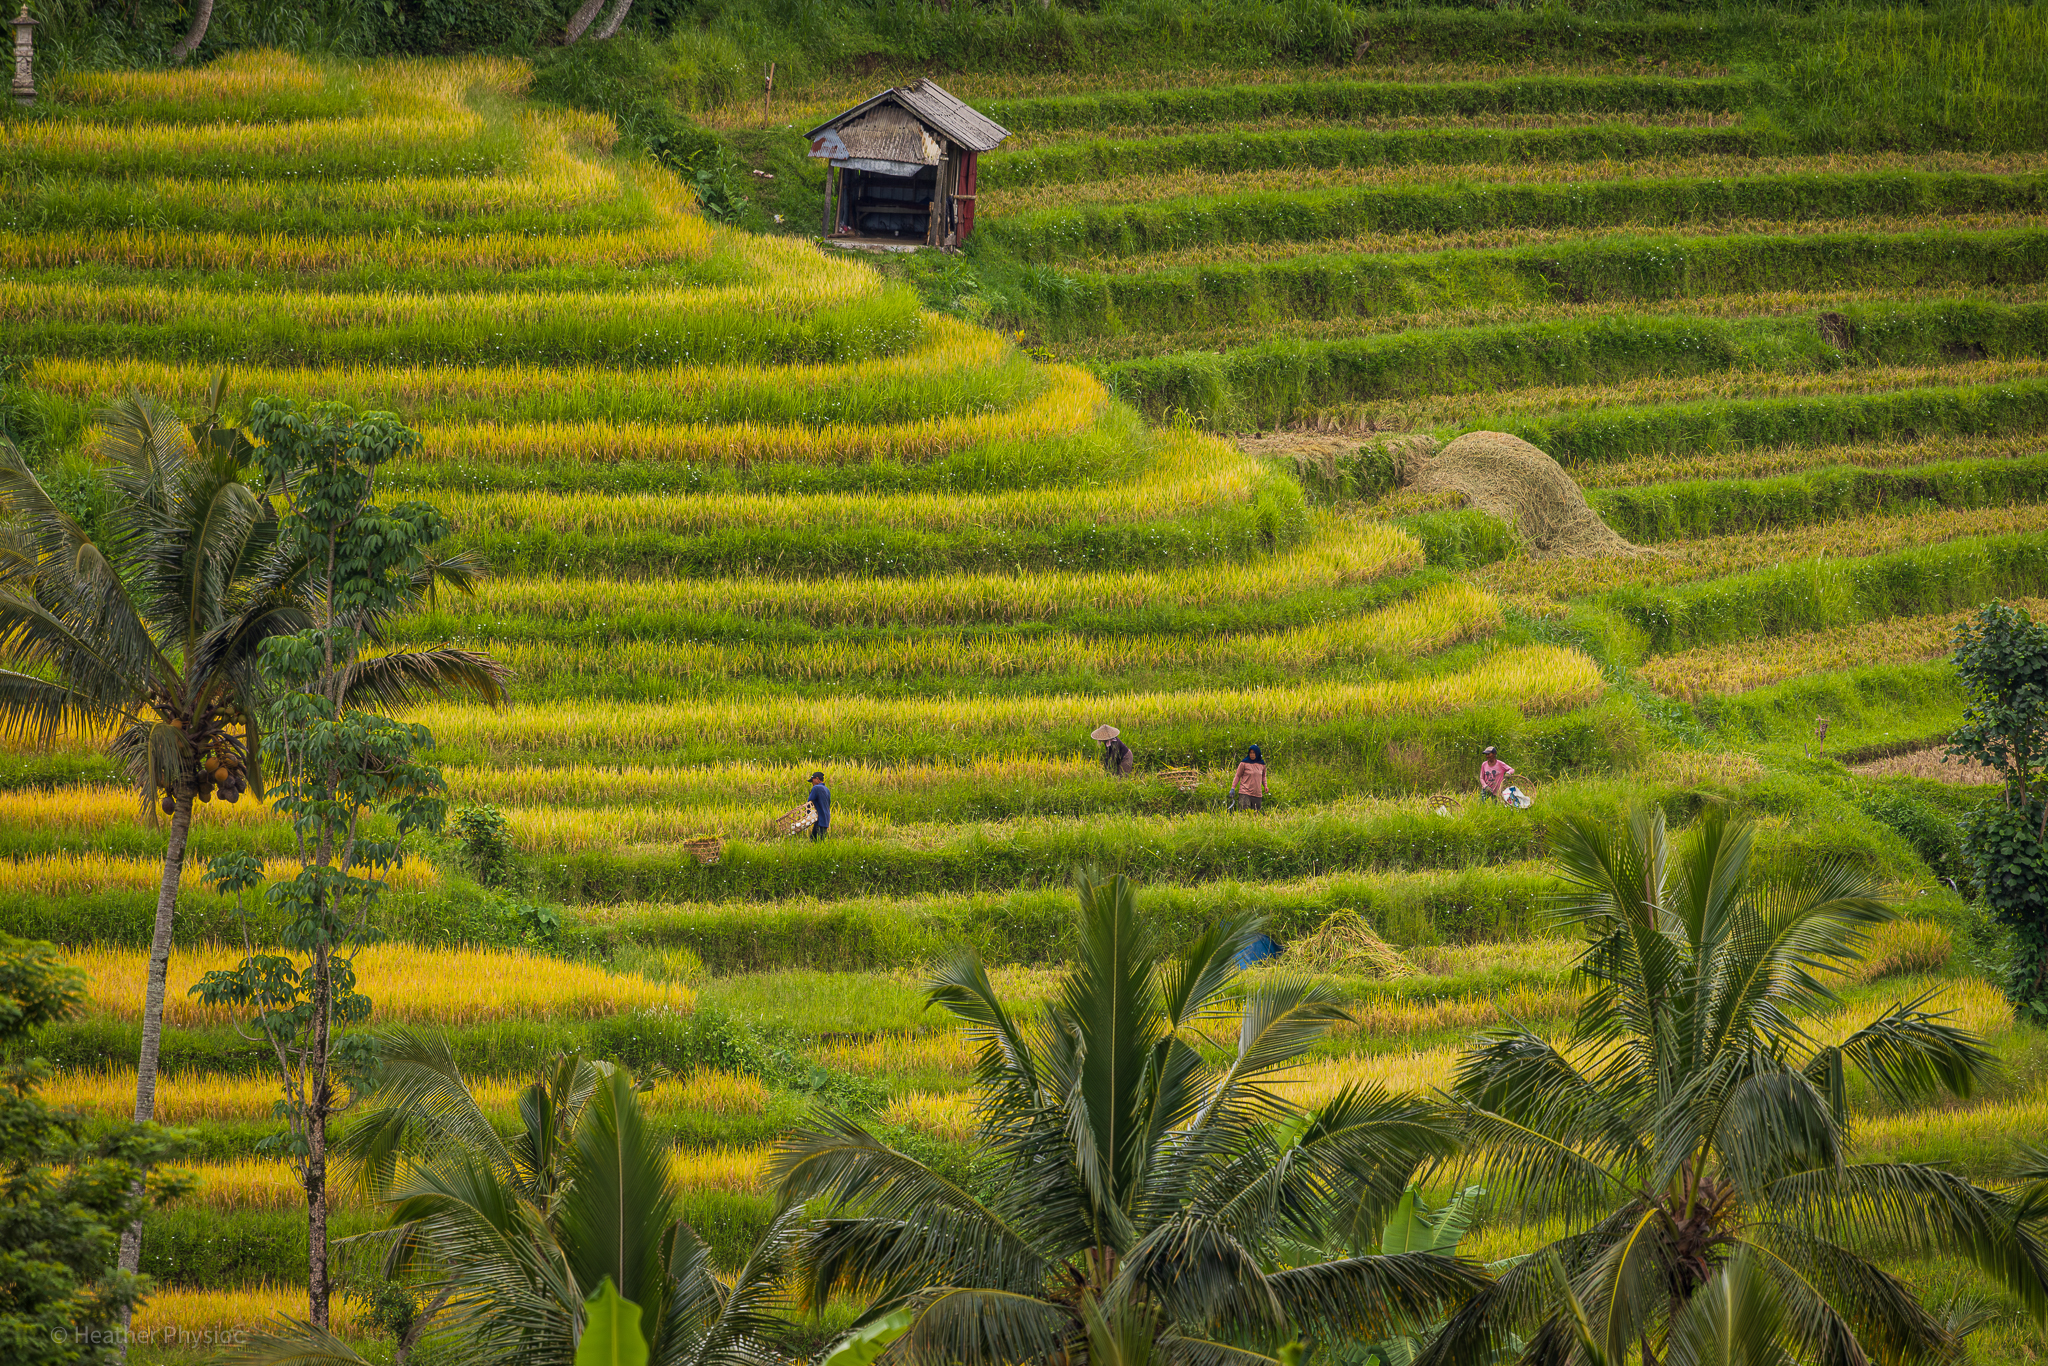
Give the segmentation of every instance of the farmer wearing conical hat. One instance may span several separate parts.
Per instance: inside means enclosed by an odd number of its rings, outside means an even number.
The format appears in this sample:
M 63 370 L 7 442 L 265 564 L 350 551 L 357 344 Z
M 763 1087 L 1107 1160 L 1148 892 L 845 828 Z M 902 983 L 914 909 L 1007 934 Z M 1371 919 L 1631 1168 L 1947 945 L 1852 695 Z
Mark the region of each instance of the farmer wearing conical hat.
M 1121 740 L 1119 729 L 1106 724 L 1094 729 L 1091 737 L 1104 745 L 1103 765 L 1106 771 L 1114 776 L 1127 776 L 1134 770 L 1134 752 Z

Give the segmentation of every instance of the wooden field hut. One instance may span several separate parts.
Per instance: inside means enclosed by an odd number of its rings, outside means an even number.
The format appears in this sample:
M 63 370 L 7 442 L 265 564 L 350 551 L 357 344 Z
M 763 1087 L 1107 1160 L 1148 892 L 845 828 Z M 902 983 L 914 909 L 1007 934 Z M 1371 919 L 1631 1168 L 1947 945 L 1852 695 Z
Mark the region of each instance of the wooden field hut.
M 823 226 L 825 236 L 844 240 L 954 247 L 973 229 L 977 158 L 1007 138 L 1009 132 L 927 79 L 913 85 L 889 89 L 835 116 L 808 133 L 812 157 L 827 161 L 827 190 Z

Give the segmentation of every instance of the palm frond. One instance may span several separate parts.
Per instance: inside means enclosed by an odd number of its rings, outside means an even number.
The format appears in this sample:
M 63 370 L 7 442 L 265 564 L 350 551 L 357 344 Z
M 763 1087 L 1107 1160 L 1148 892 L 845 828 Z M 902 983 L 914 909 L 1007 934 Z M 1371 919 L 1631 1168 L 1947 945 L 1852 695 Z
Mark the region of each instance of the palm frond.
M 1757 1255 L 1749 1249 L 1738 1247 L 1710 1280 L 1698 1288 L 1675 1317 L 1666 1336 L 1665 1366 L 1791 1366 L 1792 1359 L 1785 1350 L 1785 1313 L 1776 1283 L 1758 1264 Z
M 1998 1059 L 1975 1033 L 1947 1022 L 1953 1012 L 1927 1012 L 1923 1008 L 1935 993 L 1930 992 L 1912 1001 L 1894 1005 L 1882 1015 L 1854 1032 L 1839 1044 L 1816 1050 L 1804 1069 L 1805 1076 L 1837 1098 L 1846 1092 L 1842 1074 L 1851 1069 L 1863 1075 L 1885 1100 L 1897 1106 L 1917 1103 L 1942 1090 L 1963 1099 L 1999 1071 Z
M 1006 1366 L 1050 1357 L 1079 1328 L 1070 1312 L 1034 1296 L 967 1286 L 937 1286 L 920 1292 L 907 1304 L 913 1314 L 912 1327 L 886 1349 L 877 1362 L 915 1366 Z
M 422 650 L 397 651 L 354 659 L 343 672 L 341 696 L 352 705 L 394 711 L 431 698 L 465 695 L 493 706 L 506 700 L 505 686 L 511 675 L 510 669 L 482 653 L 453 647 L 440 646 Z

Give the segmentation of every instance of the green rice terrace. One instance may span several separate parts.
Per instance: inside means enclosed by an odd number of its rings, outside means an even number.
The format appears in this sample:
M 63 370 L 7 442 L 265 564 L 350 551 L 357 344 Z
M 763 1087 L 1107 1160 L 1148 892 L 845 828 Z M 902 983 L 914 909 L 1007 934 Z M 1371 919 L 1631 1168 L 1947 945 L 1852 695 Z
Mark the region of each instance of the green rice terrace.
M 629 1070 L 672 1204 L 728 1286 L 763 1276 L 791 1139 L 825 1106 L 968 1189 L 989 1178 L 982 1041 L 927 1004 L 930 964 L 970 946 L 1020 1019 L 1048 1020 L 1076 999 L 1077 889 L 1120 874 L 1169 958 L 1248 916 L 1280 948 L 1229 987 L 1248 1001 L 1307 977 L 1334 1014 L 1269 1077 L 1295 1106 L 1446 1095 L 1490 1030 L 1561 1041 L 1610 993 L 1576 971 L 1585 937 L 1557 914 L 1573 834 L 1655 806 L 1680 844 L 1743 821 L 1760 882 L 1834 869 L 1867 882 L 1898 916 L 1813 946 L 1783 1048 L 1831 1053 L 1843 1161 L 1926 1165 L 1996 1194 L 1975 1247 L 1916 1236 L 1894 1191 L 1834 1232 L 1893 1276 L 1852 1293 L 1939 1326 L 1924 1338 L 1759 1350 L 1748 1362 L 2037 1362 L 2048 1349 L 2048 1254 L 2039 1238 L 2048 1039 L 2006 996 L 2014 939 L 1987 908 L 1964 833 L 2002 792 L 1992 769 L 1941 757 L 1966 708 L 1956 634 L 1993 600 L 2048 618 L 2048 5 L 1399 7 L 1306 0 L 615 5 L 617 35 L 558 44 L 572 4 L 278 8 L 224 0 L 194 59 L 165 61 L 184 11 L 144 29 L 80 3 L 43 11 L 38 103 L 0 116 L 0 424 L 0 600 L 34 598 L 31 485 L 85 537 L 118 544 L 126 441 L 195 462 L 274 399 L 389 412 L 418 436 L 376 471 L 375 502 L 432 504 L 451 528 L 433 553 L 475 571 L 406 598 L 373 651 L 476 651 L 502 667 L 502 700 L 405 694 L 449 797 L 441 831 L 364 826 L 403 845 L 354 966 L 371 1029 L 442 1041 L 497 1132 L 521 1125 L 522 1088 L 564 1052 Z M 209 862 L 244 854 L 254 888 L 296 876 L 300 846 L 276 796 L 241 795 L 243 729 L 200 772 L 175 908 L 153 1118 L 186 1133 L 175 1191 L 143 1215 L 132 1362 L 191 1362 L 308 1306 L 308 1197 L 277 1132 L 275 1065 L 242 1011 L 191 990 L 244 958 L 244 894 L 209 881 Z M 173 786 L 145 812 L 106 715 L 44 727 L 7 710 L 0 736 L 0 932 L 53 942 L 84 975 L 83 1002 L 15 1047 L 51 1065 L 40 1092 L 110 1133 L 133 1117 Z M 1001 125 L 960 250 L 862 251 L 819 242 L 826 175 L 804 134 L 871 95 L 924 77 Z M 1435 1205 L 1474 1185 L 1460 1255 L 1529 1277 L 1573 1217 L 1446 1148 L 1395 1173 Z M 403 1359 L 430 1296 L 350 1243 L 336 1247 L 335 1340 L 377 1363 Z M 881 1292 L 851 1279 L 765 1311 L 745 1350 L 824 1363 Z M 1315 1365 L 1467 1361 L 1422 1319 L 1400 1331 L 1300 1334 Z M 386 1227 L 394 1205 L 339 1174 L 325 1205 L 335 1241 Z M 60 677 L 44 637 L 12 615 L 0 629 L 8 679 Z M 429 1324 L 414 1361 L 573 1361 L 437 1339 Z M 818 771 L 832 791 L 826 836 L 784 834 Z M 1236 1017 L 1173 1035 L 1210 1063 L 1235 1057 Z M 1239 759 L 1255 744 L 1270 768 L 1260 809 L 1232 810 Z M 1605 1361 L 1556 1336 L 1495 1344 L 1519 1361 Z M 899 1347 L 886 1361 L 1052 1361 L 1018 1337 L 1007 1356 Z M 1948 1013 L 1872 1045 L 1854 1027 L 1895 1008 Z M 1488 745 L 1533 806 L 1481 799 Z M 821 1181 L 809 1189 L 896 1211 L 895 1195 Z M 1660 1366 L 1647 1329 L 1608 1365 Z M 1472 1153 L 1522 1152 L 1502 1132 L 1465 1130 Z M 1102 725 L 1130 746 L 1128 774 L 1105 767 Z M 259 946 L 286 934 L 274 906 L 254 916 Z

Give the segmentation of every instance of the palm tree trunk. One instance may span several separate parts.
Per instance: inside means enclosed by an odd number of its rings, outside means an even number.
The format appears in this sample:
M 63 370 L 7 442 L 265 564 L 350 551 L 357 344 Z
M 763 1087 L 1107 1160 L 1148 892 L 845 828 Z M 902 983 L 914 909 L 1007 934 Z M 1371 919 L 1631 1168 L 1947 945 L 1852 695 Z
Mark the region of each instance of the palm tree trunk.
M 631 7 L 634 0 L 616 0 L 614 7 L 594 36 L 599 40 L 608 40 L 615 35 Z
M 153 1117 L 168 967 L 172 943 L 173 918 L 193 811 L 193 796 L 188 792 L 177 798 L 172 816 L 161 878 L 147 984 L 134 1121 L 138 1124 L 149 1123 Z M 124 1272 L 134 1273 L 139 1265 L 142 1225 L 139 1218 L 123 1233 L 118 1264 Z
M 192 24 L 185 38 L 171 53 L 171 63 L 176 64 L 182 63 L 191 57 L 203 40 L 209 27 L 215 0 L 195 0 Z
M 584 0 L 584 2 L 570 19 L 565 28 L 562 38 L 563 45 L 573 45 L 582 35 L 596 16 L 604 0 Z

